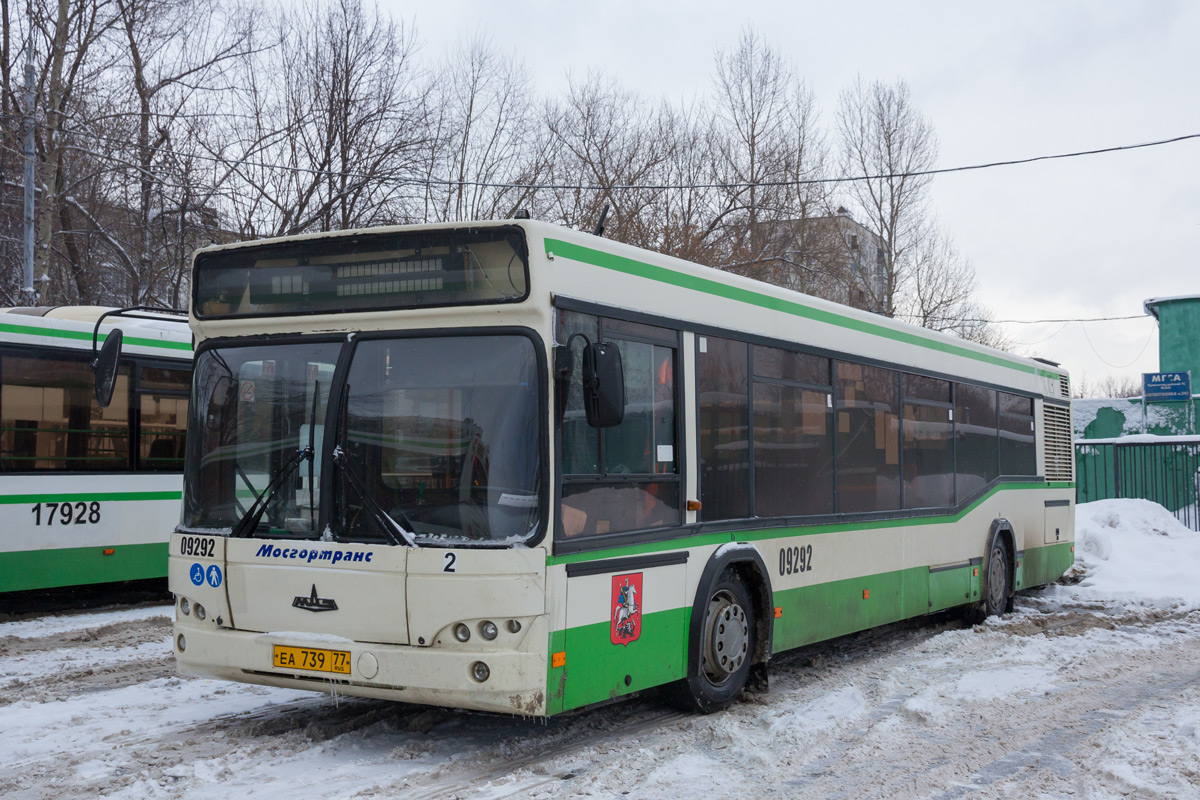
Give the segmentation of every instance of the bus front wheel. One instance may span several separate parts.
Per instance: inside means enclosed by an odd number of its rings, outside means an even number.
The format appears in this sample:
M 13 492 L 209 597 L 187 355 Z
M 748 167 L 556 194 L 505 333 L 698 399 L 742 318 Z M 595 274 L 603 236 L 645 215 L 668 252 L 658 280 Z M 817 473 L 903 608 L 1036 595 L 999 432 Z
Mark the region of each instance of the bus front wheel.
M 710 589 L 698 638 L 689 645 L 695 649 L 697 672 L 668 687 L 668 697 L 684 710 L 710 713 L 724 709 L 737 700 L 746 685 L 755 652 L 755 612 L 750 594 L 741 578 L 731 569 L 726 569 Z

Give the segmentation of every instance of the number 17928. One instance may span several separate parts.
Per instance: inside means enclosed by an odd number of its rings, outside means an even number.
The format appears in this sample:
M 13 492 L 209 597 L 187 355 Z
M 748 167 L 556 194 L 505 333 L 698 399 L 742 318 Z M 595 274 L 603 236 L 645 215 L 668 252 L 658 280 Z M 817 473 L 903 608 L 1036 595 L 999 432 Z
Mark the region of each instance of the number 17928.
M 30 509 L 35 518 L 35 525 L 71 525 L 98 524 L 101 519 L 101 510 L 99 502 L 39 502 Z

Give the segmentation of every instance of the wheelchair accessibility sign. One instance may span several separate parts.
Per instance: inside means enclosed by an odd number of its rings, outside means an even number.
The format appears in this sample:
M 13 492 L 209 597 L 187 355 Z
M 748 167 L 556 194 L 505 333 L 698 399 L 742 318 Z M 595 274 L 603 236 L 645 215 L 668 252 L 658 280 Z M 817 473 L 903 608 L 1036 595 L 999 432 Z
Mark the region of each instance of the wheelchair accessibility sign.
M 221 569 L 216 565 L 210 565 L 206 572 L 202 564 L 198 563 L 194 563 L 189 570 L 189 575 L 192 582 L 195 586 L 202 586 L 206 581 L 211 588 L 216 588 L 220 586 L 223 578 Z

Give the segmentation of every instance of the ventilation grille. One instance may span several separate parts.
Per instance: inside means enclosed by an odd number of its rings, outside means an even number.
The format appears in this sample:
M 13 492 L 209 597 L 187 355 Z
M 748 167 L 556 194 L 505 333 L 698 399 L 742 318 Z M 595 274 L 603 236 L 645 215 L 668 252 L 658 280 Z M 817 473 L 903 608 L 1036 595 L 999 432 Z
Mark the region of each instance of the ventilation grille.
M 1069 377 L 1066 375 L 1061 375 L 1059 383 L 1060 392 L 1060 396 L 1065 399 L 1070 399 L 1070 392 Z
M 1045 476 L 1048 481 L 1072 481 L 1074 464 L 1072 434 L 1069 407 L 1044 404 Z

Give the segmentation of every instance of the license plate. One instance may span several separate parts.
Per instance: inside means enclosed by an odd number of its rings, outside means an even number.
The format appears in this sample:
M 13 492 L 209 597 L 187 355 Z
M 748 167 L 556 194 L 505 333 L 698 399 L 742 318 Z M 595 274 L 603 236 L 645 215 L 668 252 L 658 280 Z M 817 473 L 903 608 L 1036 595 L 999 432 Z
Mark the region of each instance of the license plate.
M 275 645 L 273 653 L 273 665 L 277 668 L 336 673 L 349 675 L 351 671 L 350 662 L 350 652 L 343 651 Z

